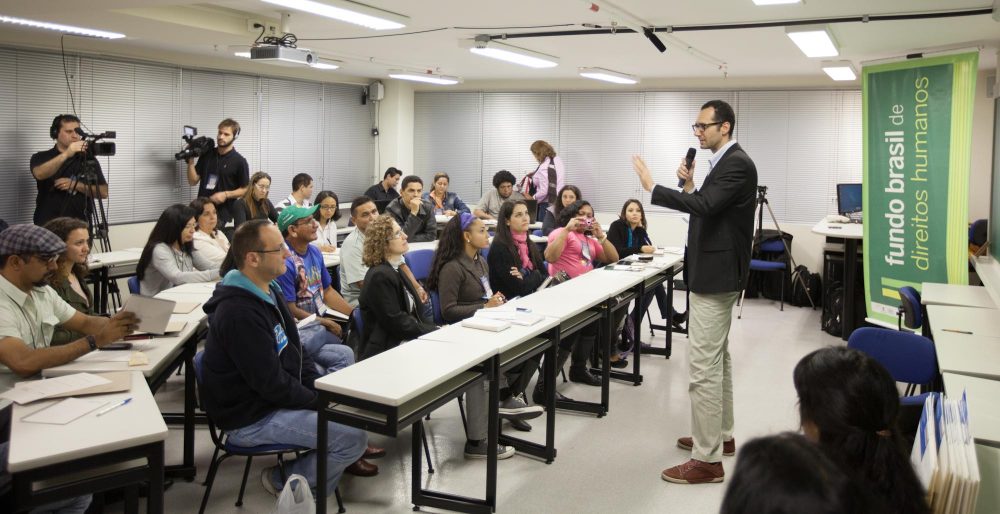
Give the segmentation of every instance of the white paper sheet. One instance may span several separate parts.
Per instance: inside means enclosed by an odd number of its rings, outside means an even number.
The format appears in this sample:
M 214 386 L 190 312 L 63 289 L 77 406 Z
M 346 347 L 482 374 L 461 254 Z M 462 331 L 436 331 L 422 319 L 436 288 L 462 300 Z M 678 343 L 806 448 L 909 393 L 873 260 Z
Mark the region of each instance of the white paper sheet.
M 48 379 L 20 382 L 16 383 L 14 388 L 8 390 L 0 395 L 19 404 L 23 404 L 49 397 L 68 394 L 72 392 L 110 383 L 108 379 L 88 373 L 79 373 Z
M 22 418 L 23 422 L 65 425 L 112 402 L 104 399 L 89 399 L 67 398 Z
M 173 312 L 177 303 L 171 300 L 132 295 L 126 301 L 123 310 L 135 313 L 140 320 L 138 330 L 145 332 L 156 334 L 164 334 Z

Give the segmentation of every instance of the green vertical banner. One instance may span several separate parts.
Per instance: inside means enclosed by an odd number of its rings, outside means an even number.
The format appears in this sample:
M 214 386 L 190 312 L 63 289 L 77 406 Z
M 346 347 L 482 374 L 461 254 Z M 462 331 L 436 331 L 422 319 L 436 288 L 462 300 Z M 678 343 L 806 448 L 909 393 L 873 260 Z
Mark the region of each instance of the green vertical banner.
M 967 284 L 968 177 L 970 172 L 972 115 L 979 53 L 966 53 L 870 66 L 863 68 L 863 162 L 864 272 L 867 313 L 873 319 L 894 324 L 899 303 L 898 289 L 906 284 L 920 290 L 923 282 Z

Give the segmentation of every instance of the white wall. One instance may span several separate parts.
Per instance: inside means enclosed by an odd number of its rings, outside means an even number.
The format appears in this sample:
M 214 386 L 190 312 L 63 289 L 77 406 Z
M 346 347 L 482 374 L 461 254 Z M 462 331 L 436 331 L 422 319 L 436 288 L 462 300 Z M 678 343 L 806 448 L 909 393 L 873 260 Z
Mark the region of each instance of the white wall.
M 993 148 L 994 131 L 994 99 L 987 97 L 987 76 L 997 74 L 997 69 L 980 72 L 977 77 L 976 89 L 973 108 L 972 147 L 971 166 L 969 180 L 969 221 L 989 218 L 993 154 L 997 149 Z M 981 54 L 981 58 L 987 57 Z
M 404 176 L 413 173 L 414 153 L 413 149 L 414 131 L 414 89 L 410 83 L 397 80 L 384 80 L 385 96 L 378 108 L 379 113 L 378 126 L 380 134 L 376 149 L 377 153 L 373 170 L 373 183 L 382 179 L 384 172 L 388 167 L 393 166 L 403 171 Z

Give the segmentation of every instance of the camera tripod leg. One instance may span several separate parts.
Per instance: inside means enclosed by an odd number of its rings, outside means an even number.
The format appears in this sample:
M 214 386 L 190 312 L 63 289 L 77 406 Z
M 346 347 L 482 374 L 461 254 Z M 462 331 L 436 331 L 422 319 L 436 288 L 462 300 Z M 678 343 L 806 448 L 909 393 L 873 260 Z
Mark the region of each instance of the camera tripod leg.
M 797 277 L 804 290 L 812 308 L 815 309 L 816 306 L 814 301 L 811 296 L 808 286 L 801 274 L 798 274 Z M 783 233 L 770 206 L 765 197 L 762 202 L 763 206 L 766 206 L 771 219 L 779 233 L 779 237 Z M 797 267 L 797 265 L 791 253 L 787 242 L 782 236 L 781 238 L 785 251 L 793 270 Z

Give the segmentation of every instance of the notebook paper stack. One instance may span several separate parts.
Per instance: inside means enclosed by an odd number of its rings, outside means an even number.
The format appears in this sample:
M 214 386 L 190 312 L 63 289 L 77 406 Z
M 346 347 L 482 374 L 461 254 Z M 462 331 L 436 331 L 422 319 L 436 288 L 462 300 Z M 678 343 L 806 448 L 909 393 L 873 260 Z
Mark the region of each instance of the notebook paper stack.
M 930 393 L 926 400 L 911 454 L 911 461 L 919 478 L 927 493 L 928 503 L 935 514 L 972 514 L 975 510 L 980 484 L 980 477 L 975 445 L 969 426 L 968 406 L 964 390 L 960 400 L 955 400 L 938 393 Z

